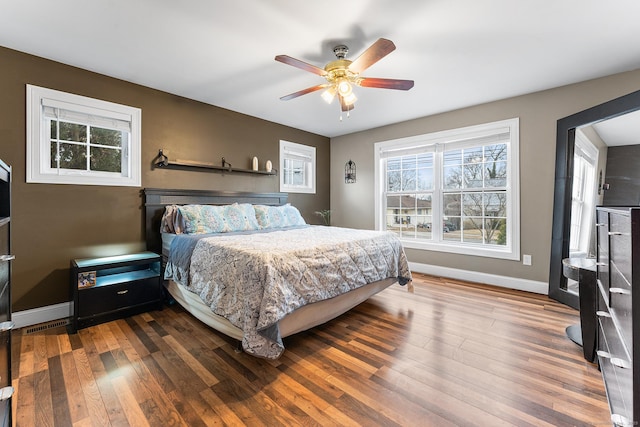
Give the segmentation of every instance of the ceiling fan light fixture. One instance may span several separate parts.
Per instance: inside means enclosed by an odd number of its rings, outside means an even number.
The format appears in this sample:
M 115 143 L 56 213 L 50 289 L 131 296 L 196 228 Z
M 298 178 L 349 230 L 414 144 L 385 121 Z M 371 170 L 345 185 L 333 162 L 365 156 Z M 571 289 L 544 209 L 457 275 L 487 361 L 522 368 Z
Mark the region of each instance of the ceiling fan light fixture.
M 342 96 L 343 100 L 346 105 L 352 105 L 356 102 L 357 98 L 353 92 L 350 92 L 348 95 L 344 96 Z
M 337 89 L 341 96 L 346 98 L 347 97 L 351 95 L 352 95 L 352 86 L 347 79 L 344 78 L 337 81 Z
M 321 95 L 322 98 L 329 104 L 331 104 L 337 92 L 337 88 L 335 86 L 331 86 L 325 90 Z

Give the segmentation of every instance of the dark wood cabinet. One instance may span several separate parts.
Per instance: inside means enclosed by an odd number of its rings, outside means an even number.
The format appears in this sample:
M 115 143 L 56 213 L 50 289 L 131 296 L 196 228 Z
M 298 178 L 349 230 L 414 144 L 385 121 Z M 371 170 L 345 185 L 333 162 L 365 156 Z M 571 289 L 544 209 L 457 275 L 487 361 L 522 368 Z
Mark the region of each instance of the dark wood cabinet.
M 162 280 L 160 275 L 161 259 L 159 255 L 151 252 L 142 252 L 128 255 L 72 260 L 71 265 L 70 283 L 74 304 L 74 309 L 70 330 L 74 333 L 81 328 L 150 310 L 162 308 Z
M 604 381 L 614 426 L 628 426 L 637 425 L 640 421 L 640 405 L 635 398 L 640 398 L 640 229 L 640 207 L 617 207 L 613 208 L 597 207 L 597 242 L 598 246 L 597 273 L 598 296 L 596 312 L 599 324 L 597 356 Z
M 11 318 L 11 266 L 13 258 L 11 252 L 11 168 L 0 160 L 0 426 L 11 426 L 11 398 L 13 391 L 11 384 L 11 332 L 13 325 Z

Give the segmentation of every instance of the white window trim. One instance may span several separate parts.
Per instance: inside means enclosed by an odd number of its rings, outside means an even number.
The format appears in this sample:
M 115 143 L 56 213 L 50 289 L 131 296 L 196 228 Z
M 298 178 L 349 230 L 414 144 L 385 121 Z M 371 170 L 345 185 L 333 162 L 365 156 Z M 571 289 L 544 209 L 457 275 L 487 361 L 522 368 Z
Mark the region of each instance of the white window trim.
M 509 210 L 507 218 L 508 245 L 496 247 L 486 245 L 482 247 L 465 243 L 442 241 L 436 242 L 411 239 L 401 239 L 404 246 L 408 248 L 487 257 L 514 260 L 520 260 L 520 199 L 519 168 L 519 118 L 514 118 L 501 121 L 392 140 L 379 142 L 374 144 L 375 207 L 375 227 L 379 230 L 385 230 L 385 224 L 382 199 L 382 193 L 385 186 L 383 168 L 385 154 L 392 150 L 406 150 L 412 147 L 426 147 L 449 142 L 456 142 L 494 132 L 499 129 L 508 127 L 511 138 L 507 156 L 508 166 L 507 194 Z M 440 209 L 439 197 L 434 197 L 433 212 Z M 440 178 L 435 176 L 435 184 L 439 182 Z
M 27 170 L 26 183 L 33 183 L 123 186 L 141 187 L 141 109 L 31 85 L 27 85 Z M 129 143 L 122 150 L 128 150 L 128 164 L 124 169 L 126 175 L 105 172 L 91 171 L 76 171 L 51 169 L 49 159 L 50 142 L 44 120 L 43 102 L 55 103 L 67 106 L 72 110 L 75 105 L 79 111 L 92 111 L 102 116 L 130 122 L 131 126 Z
M 300 193 L 316 194 L 316 148 L 314 147 L 305 145 L 283 140 L 280 140 L 279 150 L 280 168 L 279 179 L 281 192 Z M 299 186 L 295 185 L 285 184 L 284 180 L 285 178 L 284 161 L 288 153 L 309 159 L 311 167 L 310 180 L 306 185 Z

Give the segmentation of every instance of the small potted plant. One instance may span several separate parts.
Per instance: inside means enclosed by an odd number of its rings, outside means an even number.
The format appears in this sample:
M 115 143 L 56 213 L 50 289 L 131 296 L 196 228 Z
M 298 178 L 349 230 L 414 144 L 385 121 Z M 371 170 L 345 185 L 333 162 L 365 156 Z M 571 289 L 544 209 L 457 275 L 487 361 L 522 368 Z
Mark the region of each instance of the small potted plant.
M 321 217 L 325 226 L 330 226 L 331 212 L 331 211 L 327 209 L 327 210 L 316 211 L 315 213 Z

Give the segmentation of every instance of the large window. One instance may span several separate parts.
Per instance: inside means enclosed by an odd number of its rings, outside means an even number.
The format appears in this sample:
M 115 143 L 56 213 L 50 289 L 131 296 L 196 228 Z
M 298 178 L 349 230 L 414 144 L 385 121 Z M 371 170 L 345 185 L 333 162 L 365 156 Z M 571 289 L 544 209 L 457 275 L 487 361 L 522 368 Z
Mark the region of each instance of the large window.
M 280 143 L 280 191 L 284 192 L 305 193 L 316 193 L 316 149 L 313 147 L 281 140 Z
M 513 259 L 519 259 L 518 135 L 518 118 L 472 127 L 376 143 L 376 173 L 377 193 L 376 220 L 377 228 L 392 231 L 399 235 L 407 247 Z
M 140 143 L 141 113 L 140 109 L 30 85 L 27 85 L 27 182 L 36 183 L 137 186 L 141 185 Z

